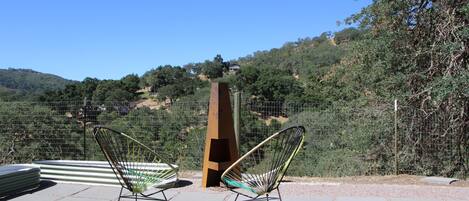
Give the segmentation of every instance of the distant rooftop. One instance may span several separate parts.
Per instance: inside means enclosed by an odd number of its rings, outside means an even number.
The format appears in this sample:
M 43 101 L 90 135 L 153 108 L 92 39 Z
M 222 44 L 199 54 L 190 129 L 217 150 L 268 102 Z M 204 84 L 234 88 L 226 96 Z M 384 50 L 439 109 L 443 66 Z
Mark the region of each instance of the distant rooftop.
M 240 65 L 236 64 L 232 65 L 229 67 L 230 72 L 231 71 L 236 71 L 240 70 L 241 66 L 240 68 Z

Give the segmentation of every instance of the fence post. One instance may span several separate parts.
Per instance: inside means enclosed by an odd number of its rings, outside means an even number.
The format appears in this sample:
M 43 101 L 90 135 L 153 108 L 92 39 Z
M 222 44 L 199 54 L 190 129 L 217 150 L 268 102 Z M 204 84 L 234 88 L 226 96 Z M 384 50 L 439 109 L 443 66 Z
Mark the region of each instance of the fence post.
M 395 159 L 394 163 L 395 169 L 395 175 L 398 175 L 399 173 L 399 160 L 398 151 L 399 153 L 398 144 L 398 127 L 397 118 L 398 106 L 398 102 L 396 98 L 394 101 L 394 149 Z
M 235 92 L 234 95 L 234 127 L 236 142 L 237 149 L 239 150 L 240 138 L 239 139 L 240 133 L 240 112 L 241 102 L 241 93 L 239 92 Z
M 83 109 L 83 157 L 86 162 L 86 132 L 87 116 L 87 97 L 84 98 Z

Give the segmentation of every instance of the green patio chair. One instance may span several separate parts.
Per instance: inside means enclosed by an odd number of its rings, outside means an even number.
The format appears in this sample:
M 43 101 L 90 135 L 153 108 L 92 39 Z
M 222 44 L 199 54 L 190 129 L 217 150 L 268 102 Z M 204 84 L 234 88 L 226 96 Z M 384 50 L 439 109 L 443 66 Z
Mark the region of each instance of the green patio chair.
M 301 126 L 294 126 L 282 130 L 270 136 L 241 157 L 224 172 L 221 177 L 222 182 L 233 192 L 237 193 L 235 200 L 241 195 L 245 196 L 252 199 L 256 199 L 264 195 L 269 201 L 269 195 L 272 191 L 277 190 L 280 201 L 281 199 L 279 185 L 287 170 L 292 160 L 302 146 L 304 139 L 305 128 Z
M 119 199 L 126 198 L 152 200 L 167 200 L 164 190 L 174 186 L 178 179 L 177 166 L 165 162 L 161 156 L 148 147 L 129 136 L 123 133 L 101 126 L 95 126 L 93 132 L 94 136 L 103 153 L 113 170 L 121 186 Z M 151 196 L 161 192 L 164 199 L 155 198 Z M 128 195 L 122 195 L 123 189 L 126 189 L 132 193 Z M 150 188 L 157 188 L 156 192 L 146 193 Z

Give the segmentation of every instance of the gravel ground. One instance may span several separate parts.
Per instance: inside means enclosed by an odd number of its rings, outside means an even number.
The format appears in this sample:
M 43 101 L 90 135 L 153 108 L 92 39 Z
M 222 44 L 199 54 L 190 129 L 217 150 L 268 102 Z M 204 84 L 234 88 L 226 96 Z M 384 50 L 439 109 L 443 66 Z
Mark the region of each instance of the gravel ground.
M 409 185 L 422 185 L 439 186 L 462 187 L 469 187 L 469 180 L 459 180 L 448 185 L 430 183 L 423 180 L 424 176 L 419 176 L 403 174 L 401 175 L 371 176 L 361 176 L 339 177 L 295 177 L 287 176 L 284 178 L 284 182 L 295 182 L 318 183 L 328 183 L 351 184 L 386 184 Z M 199 171 L 187 171 L 180 173 L 180 177 L 190 178 L 201 179 L 203 174 Z
M 386 176 L 364 176 L 342 177 L 336 177 L 332 178 L 324 177 L 287 177 L 284 179 L 288 181 L 303 182 L 321 182 L 330 183 L 353 184 L 386 184 L 409 185 L 421 185 L 442 186 L 467 187 L 469 187 L 469 181 L 465 180 L 459 180 L 455 182 L 451 183 L 451 185 L 437 184 L 429 183 L 421 179 L 426 178 L 422 176 L 406 175 L 397 175 L 399 176 L 391 175 Z
M 409 176 L 366 177 L 331 178 L 330 179 L 322 178 L 318 179 L 314 178 L 286 178 L 291 179 L 280 185 L 282 196 L 286 200 L 324 200 L 337 201 L 355 200 L 398 201 L 458 201 L 469 200 L 469 187 L 465 187 L 453 185 L 436 185 L 424 183 L 418 180 L 422 177 Z M 195 185 L 188 187 L 194 191 L 200 191 L 199 180 L 191 180 Z M 226 192 L 225 188 L 208 188 L 207 190 L 211 192 Z M 272 196 L 278 196 L 274 192 Z M 232 200 L 227 197 L 226 200 Z
M 344 200 L 368 200 L 391 201 L 408 201 L 412 200 L 421 201 L 456 201 L 469 200 L 469 181 L 462 180 L 448 184 L 435 184 L 423 181 L 424 176 L 404 175 L 391 175 L 387 176 L 361 176 L 332 178 L 322 177 L 286 177 L 280 187 L 283 198 L 299 198 L 296 200 L 329 200 L 333 201 Z M 187 187 L 196 191 L 200 191 L 200 183 L 201 173 L 197 172 L 186 173 L 187 178 L 196 178 L 191 180 L 194 184 Z M 208 191 L 215 192 L 224 192 L 225 188 L 208 188 Z
M 466 181 L 450 185 L 439 185 L 429 184 L 421 181 L 422 177 L 406 175 L 398 176 L 349 177 L 335 178 L 321 178 L 289 177 L 280 185 L 283 201 L 465 201 L 469 201 L 469 188 Z M 42 200 L 79 201 L 103 201 L 116 200 L 120 189 L 119 187 L 100 186 L 93 186 L 80 184 L 60 183 L 55 183 L 33 191 L 7 198 L 17 201 Z M 211 201 L 222 200 L 231 201 L 235 199 L 235 194 L 222 187 L 202 188 L 201 183 L 200 173 L 196 172 L 192 173 L 184 173 L 180 183 L 180 187 L 167 190 L 167 196 L 173 201 Z M 278 197 L 275 191 L 271 196 Z M 237 200 L 245 200 L 244 196 Z

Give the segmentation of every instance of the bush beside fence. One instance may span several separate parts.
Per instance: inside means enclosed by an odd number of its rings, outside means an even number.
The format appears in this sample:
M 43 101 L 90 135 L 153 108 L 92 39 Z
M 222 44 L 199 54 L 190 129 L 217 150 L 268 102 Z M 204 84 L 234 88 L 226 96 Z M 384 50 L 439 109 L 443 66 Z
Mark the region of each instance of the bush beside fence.
M 274 132 L 290 125 L 303 125 L 307 130 L 305 143 L 290 168 L 289 174 L 299 176 L 347 176 L 392 174 L 396 172 L 400 173 L 465 177 L 468 155 L 467 138 L 462 138 L 459 131 L 453 127 L 443 114 L 425 114 L 416 109 L 402 107 L 395 113 L 392 105 L 376 108 L 326 107 L 308 103 L 287 103 L 243 100 L 236 109 L 240 111 L 240 150 L 243 154 Z M 52 103 L 30 102 L 0 102 L 0 164 L 25 163 L 33 160 L 56 159 L 99 160 L 104 159 L 92 135 L 92 129 L 94 125 L 108 126 L 132 136 L 158 151 L 165 153 L 184 170 L 200 170 L 202 165 L 207 119 L 208 102 L 185 102 L 177 101 L 170 105 L 163 105 L 158 108 L 150 108 L 132 103 L 118 102 L 60 102 Z

